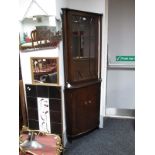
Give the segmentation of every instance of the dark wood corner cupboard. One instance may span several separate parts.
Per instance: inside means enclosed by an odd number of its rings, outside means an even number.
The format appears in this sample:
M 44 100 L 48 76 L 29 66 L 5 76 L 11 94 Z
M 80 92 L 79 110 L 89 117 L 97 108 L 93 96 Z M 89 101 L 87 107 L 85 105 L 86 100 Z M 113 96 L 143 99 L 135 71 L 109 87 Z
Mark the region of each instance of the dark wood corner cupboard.
M 63 23 L 63 32 L 64 54 L 64 60 L 65 82 L 65 105 L 66 113 L 67 133 L 68 137 L 75 137 L 82 134 L 92 130 L 98 127 L 99 123 L 100 101 L 100 96 L 101 74 L 101 33 L 102 35 L 101 29 L 102 25 L 101 24 L 102 15 L 100 14 L 93 13 L 75 10 L 67 9 L 62 9 L 63 13 L 62 15 Z

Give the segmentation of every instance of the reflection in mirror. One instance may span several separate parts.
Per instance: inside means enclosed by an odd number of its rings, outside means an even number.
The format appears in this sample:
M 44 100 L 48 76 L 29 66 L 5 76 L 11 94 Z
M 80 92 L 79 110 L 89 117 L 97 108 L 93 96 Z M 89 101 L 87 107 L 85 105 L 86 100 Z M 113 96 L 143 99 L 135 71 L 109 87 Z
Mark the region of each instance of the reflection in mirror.
M 20 49 L 23 50 L 34 50 L 42 48 L 56 48 L 59 44 L 59 43 L 62 39 L 62 30 L 61 21 L 57 19 L 53 16 L 43 15 L 37 15 L 29 18 L 27 17 L 23 19 L 20 23 L 21 24 L 20 31 Z
M 39 57 L 38 58 L 34 57 L 31 57 L 31 61 L 32 77 L 32 83 L 35 84 L 48 84 L 57 85 L 59 84 L 58 75 L 59 75 L 58 72 L 58 58 L 51 58 L 43 57 L 45 58 L 41 57 L 43 58 Z

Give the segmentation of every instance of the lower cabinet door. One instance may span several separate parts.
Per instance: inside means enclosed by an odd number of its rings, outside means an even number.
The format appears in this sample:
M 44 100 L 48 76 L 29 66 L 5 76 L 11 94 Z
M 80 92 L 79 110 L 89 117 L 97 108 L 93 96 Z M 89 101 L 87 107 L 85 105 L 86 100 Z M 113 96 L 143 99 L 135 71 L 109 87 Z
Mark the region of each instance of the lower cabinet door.
M 76 121 L 75 128 L 77 134 L 80 134 L 87 131 L 89 129 L 88 124 L 88 119 L 90 115 L 90 105 L 88 103 L 88 92 L 84 90 L 86 90 L 86 88 L 81 88 L 83 89 L 78 89 L 78 90 L 74 92 L 74 98 L 76 99 L 72 99 L 76 101 L 73 101 L 75 105 L 76 108 L 75 113 L 75 117 Z
M 68 137 L 74 137 L 80 135 L 98 127 L 99 123 L 100 102 L 100 83 L 92 85 L 91 85 L 79 88 L 66 90 L 66 111 L 67 133 Z

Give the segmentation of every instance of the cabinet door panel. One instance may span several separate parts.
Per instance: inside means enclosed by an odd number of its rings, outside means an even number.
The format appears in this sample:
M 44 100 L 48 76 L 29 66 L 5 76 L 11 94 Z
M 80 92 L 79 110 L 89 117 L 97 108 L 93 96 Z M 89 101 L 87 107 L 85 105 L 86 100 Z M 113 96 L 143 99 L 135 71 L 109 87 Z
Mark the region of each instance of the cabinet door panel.
M 96 29 L 97 22 L 97 18 L 93 18 L 95 17 L 89 15 L 81 16 L 73 14 L 72 15 L 72 21 L 70 22 L 72 30 L 71 31 L 73 32 L 69 33 L 72 37 L 71 43 L 72 47 L 70 52 L 72 57 L 71 62 L 73 65 L 70 71 L 72 72 L 72 76 L 71 80 L 75 82 L 85 80 L 96 78 L 97 78 L 97 63 L 98 49 L 97 44 L 98 40 L 97 35 L 98 37 L 98 29 Z M 96 30 L 96 34 L 95 32 Z
M 66 100 L 66 114 L 67 124 L 68 134 L 74 136 L 84 133 L 98 127 L 99 123 L 100 96 L 100 86 L 99 84 L 95 84 L 97 85 L 87 86 L 82 88 L 74 89 L 66 92 L 68 97 Z
M 93 13 L 83 12 L 72 10 L 67 10 L 67 8 L 64 12 L 64 19 L 67 19 L 63 22 L 67 24 L 65 25 L 64 26 L 65 30 L 64 34 L 65 36 L 65 40 L 64 40 L 66 48 L 65 53 L 65 59 L 66 77 L 66 81 L 72 84 L 74 84 L 82 82 L 88 80 L 97 80 L 98 78 L 98 66 L 99 47 L 99 30 L 100 26 L 99 25 L 100 21 L 100 17 L 101 15 Z
M 90 125 L 90 129 L 92 126 L 92 129 L 94 125 L 98 125 L 99 123 L 99 117 L 100 101 L 100 92 L 99 87 L 95 85 L 96 86 L 92 86 L 92 88 L 87 91 L 89 95 L 88 97 L 89 109 L 89 117 L 91 121 L 89 122 L 91 122 Z
M 88 126 L 89 110 L 88 101 L 87 97 L 88 95 L 86 91 L 85 90 L 87 89 L 82 88 L 84 89 L 82 89 L 75 91 L 76 101 L 76 125 L 77 131 L 82 133 L 83 132 L 88 130 Z

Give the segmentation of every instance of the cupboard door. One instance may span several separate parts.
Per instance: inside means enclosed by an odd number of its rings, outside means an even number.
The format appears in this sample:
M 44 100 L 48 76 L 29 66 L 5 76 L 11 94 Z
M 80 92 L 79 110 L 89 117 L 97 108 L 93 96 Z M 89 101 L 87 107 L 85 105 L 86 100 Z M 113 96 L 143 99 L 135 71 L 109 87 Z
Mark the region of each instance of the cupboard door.
M 97 128 L 99 124 L 99 120 L 100 104 L 100 85 L 95 85 L 91 86 L 89 89 L 89 86 L 87 91 L 88 95 L 88 99 L 87 103 L 88 101 L 89 113 L 89 120 L 92 120 L 87 122 L 90 124 L 88 124 L 89 128 L 94 128 L 96 126 Z
M 75 115 L 76 119 L 76 132 L 78 133 L 82 133 L 88 131 L 89 127 L 88 125 L 89 113 L 90 109 L 89 111 L 88 98 L 87 99 L 88 95 L 85 88 L 83 88 L 78 90 L 77 90 L 74 92 L 76 108 L 75 114 L 76 116 Z
M 72 10 L 63 10 L 64 12 L 64 32 L 65 54 L 64 52 L 65 58 L 65 62 L 66 82 L 68 82 L 72 84 L 75 84 L 89 80 L 96 80 L 99 78 L 98 75 L 99 70 L 98 66 L 99 62 L 99 32 L 101 15 L 92 13 L 78 11 Z
M 99 108 L 100 102 L 99 98 L 100 96 L 100 92 L 97 85 L 95 85 L 87 87 L 77 90 L 76 95 L 76 116 L 77 120 L 76 125 L 77 123 L 77 129 L 82 132 L 85 132 L 89 130 L 93 129 L 98 126 L 99 122 Z
M 100 86 L 99 84 L 95 84 L 95 85 L 83 87 L 84 88 L 75 89 L 67 91 L 66 110 L 67 128 L 67 130 L 68 136 L 72 137 L 77 136 L 83 133 L 85 133 L 92 130 L 93 129 L 97 128 L 99 124 L 99 120 L 100 94 Z
M 93 15 L 87 14 L 82 15 L 74 12 L 70 14 L 71 21 L 69 22 L 71 26 L 70 32 L 69 32 L 71 40 L 70 42 L 72 46 L 70 50 L 71 59 L 71 63 L 73 64 L 71 67 L 71 72 L 72 76 L 71 77 L 71 81 L 78 82 L 76 81 L 81 81 L 96 78 L 97 80 L 97 62 L 98 56 L 97 58 L 98 52 L 97 48 L 98 36 L 98 30 L 96 26 L 97 24 L 98 18 Z M 95 32 L 96 29 L 96 34 Z

